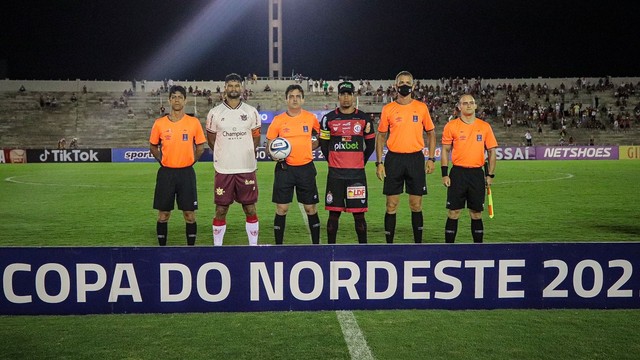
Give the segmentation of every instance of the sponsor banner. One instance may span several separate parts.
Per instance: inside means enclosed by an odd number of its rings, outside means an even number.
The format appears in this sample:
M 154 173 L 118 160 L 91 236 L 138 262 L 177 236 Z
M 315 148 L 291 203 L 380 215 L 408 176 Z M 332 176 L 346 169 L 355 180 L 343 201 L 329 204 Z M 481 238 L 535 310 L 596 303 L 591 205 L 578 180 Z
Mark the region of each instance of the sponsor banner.
M 53 163 L 57 162 L 64 163 L 101 162 L 111 162 L 111 149 L 66 149 L 60 150 L 38 149 L 27 149 L 27 161 L 30 163 Z
M 120 148 L 116 149 L 112 149 L 112 162 L 157 162 L 153 156 L 148 148 Z M 212 153 L 207 147 L 204 152 L 198 161 L 212 162 L 213 158 Z
M 640 308 L 640 243 L 518 243 L 514 244 L 333 245 L 313 246 L 273 246 L 178 247 L 112 248 L 102 247 L 0 248 L 0 271 L 2 275 L 2 291 L 0 295 L 0 314 L 78 314 L 111 313 L 344 310 L 367 309 L 413 309 L 584 308 Z
M 157 162 L 150 152 L 148 148 L 121 148 L 112 150 L 112 162 Z M 261 146 L 256 149 L 256 159 L 259 161 L 272 161 L 268 156 L 265 147 Z M 213 153 L 209 148 L 205 148 L 204 152 L 198 162 L 213 162 Z M 319 148 L 312 152 L 315 160 L 325 160 Z
M 575 146 L 553 147 L 545 147 L 541 146 L 536 148 L 536 159 L 539 160 L 617 160 L 619 155 L 618 146 Z
M 27 163 L 27 155 L 26 150 L 22 149 L 0 149 L 0 164 L 5 163 Z
M 536 147 L 512 147 L 506 146 L 496 148 L 496 156 L 497 160 L 536 160 Z
M 112 150 L 111 157 L 112 155 L 112 162 L 157 162 L 153 156 L 148 148 L 117 148 Z
M 284 112 L 284 110 L 282 111 L 260 111 L 259 114 L 260 115 L 262 124 L 268 124 L 272 122 L 274 117 Z M 306 110 L 314 114 L 318 119 L 319 120 L 321 120 L 325 113 L 326 113 L 332 110 Z
M 622 160 L 640 160 L 640 146 L 620 146 L 619 149 L 619 159 Z

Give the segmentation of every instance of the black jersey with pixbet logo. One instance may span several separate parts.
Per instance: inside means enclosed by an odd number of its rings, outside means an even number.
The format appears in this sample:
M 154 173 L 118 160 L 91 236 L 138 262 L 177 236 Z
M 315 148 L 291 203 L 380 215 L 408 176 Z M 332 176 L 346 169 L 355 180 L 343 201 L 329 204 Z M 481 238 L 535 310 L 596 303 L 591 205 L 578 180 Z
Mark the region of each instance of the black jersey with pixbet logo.
M 337 108 L 335 110 L 325 114 L 320 123 L 320 137 L 323 147 L 323 153 L 327 158 L 329 169 L 329 177 L 347 179 L 355 179 L 364 177 L 364 167 L 365 161 L 372 153 L 374 149 L 375 137 L 375 131 L 370 116 L 363 112 L 356 109 L 354 113 L 348 114 L 343 114 Z

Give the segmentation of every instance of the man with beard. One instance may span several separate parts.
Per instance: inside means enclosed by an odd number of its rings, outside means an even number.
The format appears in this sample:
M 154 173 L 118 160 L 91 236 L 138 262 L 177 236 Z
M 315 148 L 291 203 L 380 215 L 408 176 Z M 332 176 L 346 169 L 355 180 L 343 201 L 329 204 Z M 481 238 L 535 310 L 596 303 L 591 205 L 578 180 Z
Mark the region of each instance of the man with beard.
M 225 77 L 224 94 L 225 98 L 222 103 L 209 111 L 206 122 L 207 138 L 208 143 L 213 152 L 215 174 L 214 189 L 215 215 L 212 222 L 214 246 L 222 246 L 226 228 L 226 216 L 230 205 L 235 201 L 241 204 L 246 217 L 246 229 L 249 245 L 257 245 L 259 224 L 255 205 L 258 199 L 258 187 L 256 177 L 257 164 L 255 152 L 260 140 L 261 118 L 255 108 L 241 101 L 241 96 L 243 89 L 241 76 L 235 73 L 231 73 Z
M 165 246 L 167 242 L 168 222 L 176 200 L 186 222 L 187 245 L 195 245 L 197 229 L 195 211 L 198 207 L 197 196 L 196 176 L 193 165 L 203 153 L 206 139 L 200 121 L 196 118 L 185 114 L 186 92 L 185 88 L 181 86 L 171 86 L 169 93 L 170 113 L 155 120 L 150 137 L 150 152 L 161 165 L 157 173 L 154 201 L 154 209 L 158 209 L 157 232 L 157 238 L 160 246 Z

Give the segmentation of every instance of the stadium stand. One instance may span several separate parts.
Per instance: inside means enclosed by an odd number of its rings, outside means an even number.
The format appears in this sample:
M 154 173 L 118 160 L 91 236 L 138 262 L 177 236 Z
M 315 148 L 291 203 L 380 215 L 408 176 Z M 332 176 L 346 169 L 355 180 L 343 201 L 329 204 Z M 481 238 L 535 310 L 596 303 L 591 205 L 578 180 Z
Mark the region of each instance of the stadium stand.
M 421 80 L 414 96 L 428 103 L 437 128 L 441 131 L 449 117 L 454 115 L 455 102 L 460 94 L 471 90 L 479 101 L 478 115 L 492 124 L 501 145 L 525 145 L 524 134 L 527 129 L 532 132 L 534 145 L 556 145 L 560 142 L 563 117 L 565 126 L 565 145 L 572 136 L 576 145 L 587 145 L 592 137 L 596 145 L 610 144 L 634 145 L 639 143 L 640 101 L 640 78 L 489 79 L 451 79 Z M 0 80 L 0 147 L 54 148 L 61 137 L 78 138 L 80 148 L 148 147 L 148 136 L 153 120 L 161 115 L 161 105 L 167 107 L 166 94 L 161 91 L 166 81 L 145 81 L 145 90 L 132 91 L 130 81 L 34 81 Z M 263 110 L 280 111 L 285 109 L 284 88 L 295 80 L 275 80 L 259 79 L 246 85 L 251 92 L 246 102 Z M 187 112 L 195 114 L 203 123 L 209 109 L 221 101 L 216 89 L 223 86 L 223 81 L 174 81 L 197 90 L 200 96 L 193 94 L 188 97 Z M 392 79 L 362 81 L 358 104 L 361 109 L 375 115 L 379 114 L 384 103 L 392 100 Z M 308 90 L 306 81 L 302 81 L 306 97 L 305 108 L 312 110 L 328 110 L 337 106 L 337 93 L 325 94 Z M 339 80 L 329 81 L 329 86 L 335 89 Z M 578 103 L 579 114 L 573 114 L 573 108 Z M 511 118 L 511 127 L 506 126 L 506 118 Z M 272 89 L 268 92 L 264 91 L 266 84 Z M 538 121 L 543 131 L 538 133 Z M 25 91 L 18 91 L 24 85 Z

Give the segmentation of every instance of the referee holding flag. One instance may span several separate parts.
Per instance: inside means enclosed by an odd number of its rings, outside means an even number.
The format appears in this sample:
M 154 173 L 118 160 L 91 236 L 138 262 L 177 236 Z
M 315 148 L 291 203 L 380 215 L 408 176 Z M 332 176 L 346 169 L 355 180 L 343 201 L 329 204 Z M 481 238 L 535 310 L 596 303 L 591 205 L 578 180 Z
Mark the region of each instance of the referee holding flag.
M 495 175 L 497 141 L 490 125 L 475 116 L 477 105 L 472 95 L 466 94 L 460 97 L 458 105 L 460 112 L 460 117 L 447 123 L 443 129 L 441 158 L 442 184 L 447 187 L 447 202 L 446 207 L 448 211 L 445 229 L 445 243 L 451 243 L 455 241 L 460 213 L 462 208 L 467 205 L 471 219 L 471 230 L 474 243 L 482 243 L 484 232 L 482 213 L 484 209 L 484 201 L 485 187 L 490 186 Z M 488 171 L 484 172 L 483 167 L 485 160 L 485 149 L 488 154 Z M 448 166 L 450 152 L 453 165 L 450 174 Z

